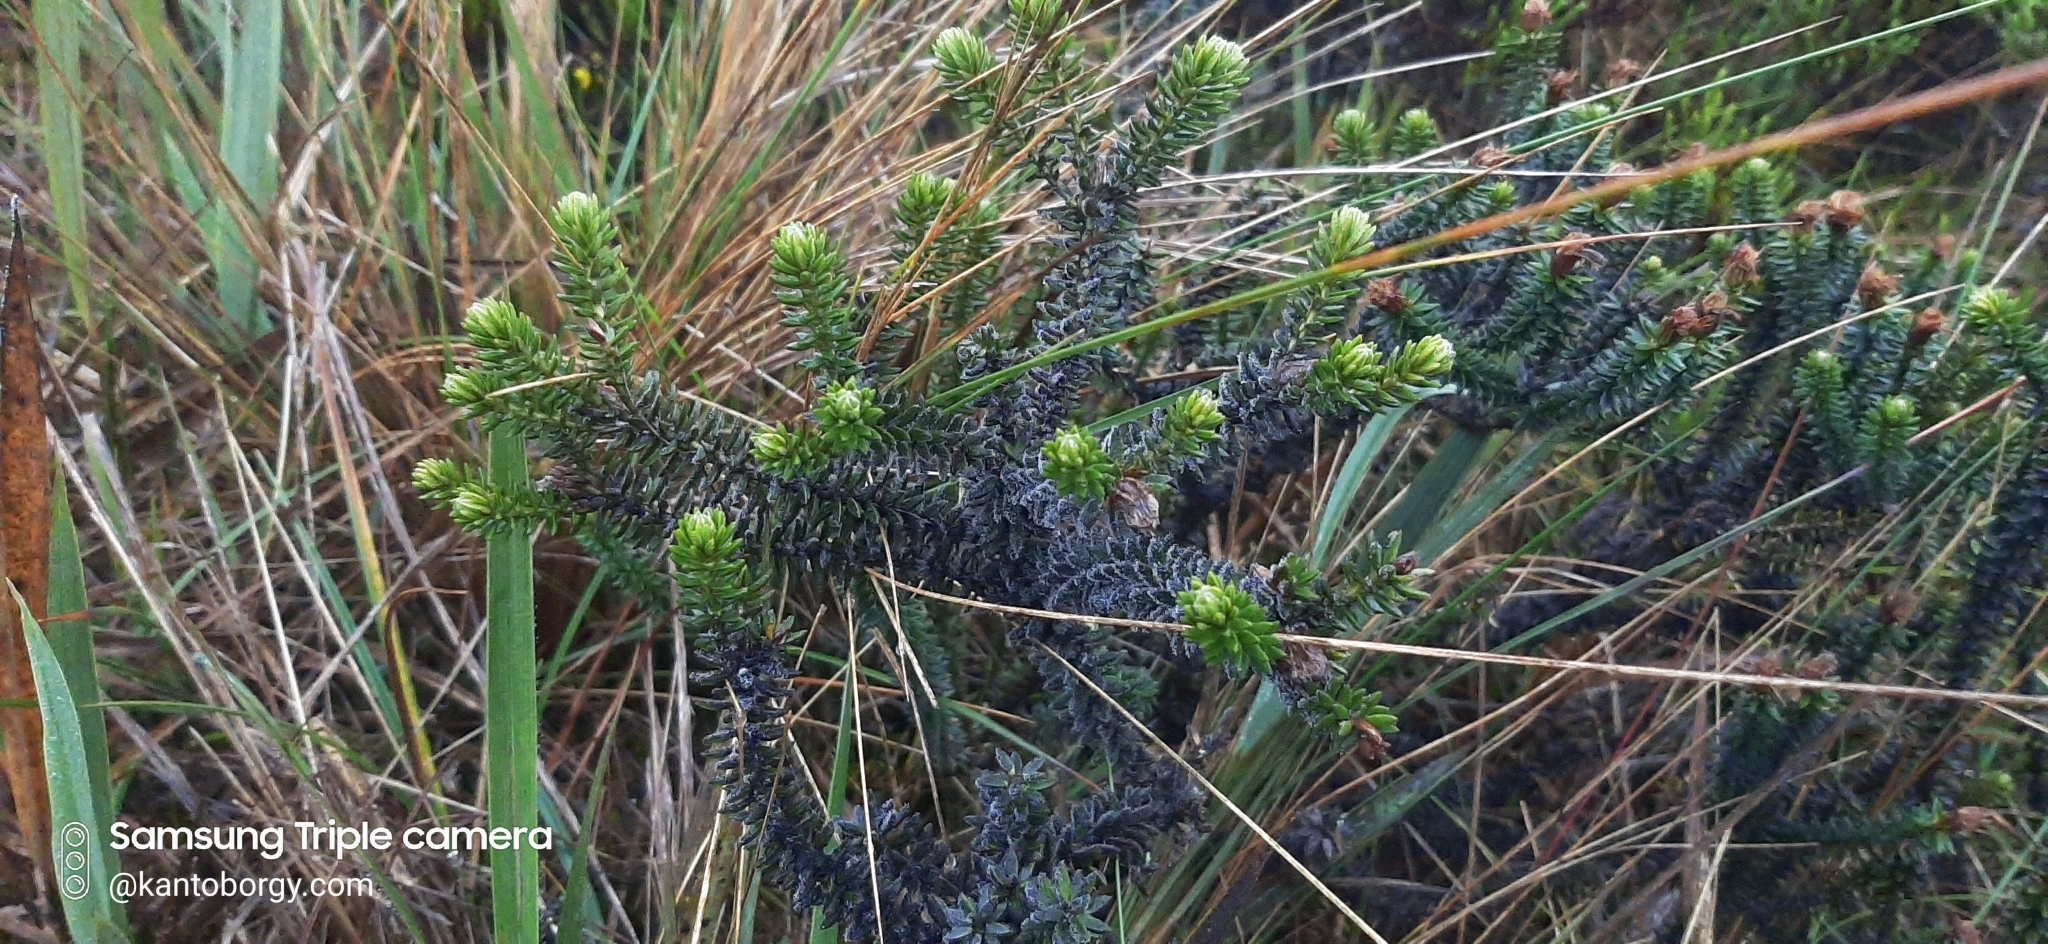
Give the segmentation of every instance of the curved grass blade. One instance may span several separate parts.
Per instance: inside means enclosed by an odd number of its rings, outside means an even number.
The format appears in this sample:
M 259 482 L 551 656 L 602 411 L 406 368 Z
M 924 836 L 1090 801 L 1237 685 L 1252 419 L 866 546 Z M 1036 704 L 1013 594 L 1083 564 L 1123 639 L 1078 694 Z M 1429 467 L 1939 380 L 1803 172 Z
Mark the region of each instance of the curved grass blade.
M 58 891 L 72 940 L 81 944 L 124 941 L 125 913 L 110 894 L 108 863 L 114 861 L 93 805 L 93 773 L 87 761 L 78 703 L 73 699 L 63 667 L 20 590 L 9 585 L 14 604 L 0 606 L 18 614 L 28 655 L 39 687 L 44 754 L 51 759 L 44 784 L 54 798 L 50 852 L 63 869 L 57 873 Z

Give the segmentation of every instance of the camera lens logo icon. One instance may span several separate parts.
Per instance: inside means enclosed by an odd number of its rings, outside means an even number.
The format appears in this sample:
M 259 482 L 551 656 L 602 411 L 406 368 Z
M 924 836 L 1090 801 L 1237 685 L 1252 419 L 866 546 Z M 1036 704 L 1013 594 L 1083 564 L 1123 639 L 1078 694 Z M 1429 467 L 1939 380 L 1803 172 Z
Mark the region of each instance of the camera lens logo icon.
M 88 861 L 85 849 L 90 839 L 89 831 L 82 823 L 72 822 L 64 825 L 59 834 L 61 844 L 57 863 L 59 892 L 67 899 L 78 900 L 85 898 L 89 885 Z

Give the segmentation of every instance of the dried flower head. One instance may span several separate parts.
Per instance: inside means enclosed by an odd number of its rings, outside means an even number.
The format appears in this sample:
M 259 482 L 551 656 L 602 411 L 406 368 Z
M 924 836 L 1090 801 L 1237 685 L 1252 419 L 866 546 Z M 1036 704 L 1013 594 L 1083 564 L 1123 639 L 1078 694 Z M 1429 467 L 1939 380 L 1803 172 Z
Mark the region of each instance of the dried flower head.
M 1800 662 L 1794 671 L 1798 677 L 1810 680 L 1820 680 L 1834 675 L 1839 667 L 1839 658 L 1833 652 L 1824 652 Z
M 1862 223 L 1865 218 L 1865 197 L 1856 191 L 1839 190 L 1831 194 L 1825 202 L 1822 218 L 1832 229 L 1839 233 L 1845 232 Z
M 1359 735 L 1358 750 L 1362 759 L 1369 763 L 1376 763 L 1386 758 L 1390 746 L 1384 735 L 1369 723 L 1361 721 L 1353 723 Z
M 1580 263 L 1590 257 L 1596 264 L 1602 261 L 1594 251 L 1590 249 L 1591 237 L 1586 233 L 1574 231 L 1566 235 L 1561 244 L 1554 252 L 1550 267 L 1551 277 L 1562 278 L 1571 274 L 1578 268 Z
M 1998 818 L 1994 811 L 1980 806 L 1962 806 L 1951 812 L 1948 818 L 1948 825 L 1955 831 L 1967 834 L 1980 832 L 1985 826 Z
M 1370 281 L 1366 287 L 1365 298 L 1367 305 L 1391 315 L 1402 315 L 1409 309 L 1409 301 L 1402 289 L 1399 280 L 1393 277 L 1382 277 Z
M 1612 89 L 1634 81 L 1645 74 L 1645 67 L 1638 61 L 1628 58 L 1621 58 L 1610 63 L 1604 71 L 1603 80 L 1605 86 Z
M 1580 79 L 1580 73 L 1576 70 L 1567 69 L 1552 72 L 1547 79 L 1546 106 L 1555 106 L 1571 98 L 1574 87 Z
M 1883 306 L 1885 300 L 1897 291 L 1899 284 L 1898 278 L 1888 273 L 1877 261 L 1873 260 L 1863 270 L 1856 285 L 1856 295 L 1866 311 Z
M 1760 253 L 1750 242 L 1745 241 L 1737 244 L 1730 252 L 1724 264 L 1720 280 L 1729 288 L 1738 290 L 1754 286 L 1760 282 L 1759 271 Z
M 1672 309 L 1663 320 L 1661 326 L 1663 336 L 1671 341 L 1703 338 L 1711 335 L 1718 326 L 1717 319 L 1701 311 L 1697 306 L 1688 304 Z
M 1944 332 L 1948 324 L 1948 317 L 1938 308 L 1930 307 L 1922 310 L 1915 315 L 1908 333 L 1908 345 L 1915 348 L 1923 347 L 1938 335 Z
M 1107 506 L 1125 525 L 1141 532 L 1150 533 L 1157 529 L 1160 521 L 1160 507 L 1158 498 L 1142 475 L 1126 474 L 1110 490 L 1106 499 Z
M 1282 643 L 1282 656 L 1275 666 L 1276 673 L 1283 675 L 1291 681 L 1306 687 L 1318 687 L 1327 683 L 1331 677 L 1332 665 L 1327 653 L 1323 647 L 1292 641 Z
M 1880 601 L 1878 608 L 1878 619 L 1881 624 L 1887 626 L 1897 626 L 1905 624 L 1916 616 L 1919 608 L 1919 598 L 1914 594 L 1905 590 L 1899 590 L 1888 594 Z
M 1828 205 L 1822 201 L 1816 200 L 1807 200 L 1799 203 L 1786 217 L 1786 221 L 1792 224 L 1795 231 L 1801 233 L 1810 232 L 1815 224 L 1828 214 Z
M 1733 305 L 1729 296 L 1725 292 L 1716 291 L 1708 294 L 1698 303 L 1702 313 L 1720 323 L 1730 321 L 1740 322 L 1741 314 Z

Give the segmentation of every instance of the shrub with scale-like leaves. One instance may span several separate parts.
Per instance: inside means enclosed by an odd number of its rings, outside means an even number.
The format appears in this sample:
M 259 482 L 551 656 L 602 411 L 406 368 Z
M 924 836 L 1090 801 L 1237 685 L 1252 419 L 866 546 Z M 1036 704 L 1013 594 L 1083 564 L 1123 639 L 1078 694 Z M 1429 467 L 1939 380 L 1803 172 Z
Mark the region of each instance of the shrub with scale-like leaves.
M 1010 642 L 1040 672 L 1076 762 L 1115 771 L 1113 790 L 1033 811 L 1046 774 L 1037 766 L 984 775 L 972 856 L 949 856 L 914 814 L 885 804 L 869 805 L 873 834 L 836 819 L 783 776 L 792 632 L 772 616 L 768 574 L 778 570 L 801 582 L 864 581 L 869 567 L 1013 607 L 1195 625 L 1187 635 L 1134 634 L 1174 666 L 1197 667 L 1200 654 L 1235 669 L 1277 673 L 1284 694 L 1318 725 L 1336 708 L 1365 710 L 1360 694 L 1285 668 L 1273 632 L 1325 633 L 1331 628 L 1268 577 L 1156 534 L 1158 488 L 1177 470 L 1219 467 L 1234 450 L 1260 448 L 1260 423 L 1297 427 L 1322 411 L 1351 420 L 1434 392 L 1453 356 L 1440 339 L 1407 345 L 1387 357 L 1340 344 L 1357 279 L 1306 285 L 1285 303 L 1298 330 L 1284 351 L 1304 366 L 1217 392 L 1189 391 L 1100 432 L 1082 428 L 1101 408 L 1083 404 L 1083 388 L 1127 370 L 1126 351 L 1108 347 L 991 379 L 1008 365 L 1124 326 L 1159 297 L 1159 279 L 1139 227 L 1138 197 L 1215 128 L 1247 79 L 1247 58 L 1231 43 L 1205 38 L 1173 54 L 1135 118 L 1080 115 L 1037 144 L 1002 190 L 1037 183 L 1052 191 L 1053 268 L 1032 308 L 1015 312 L 1025 343 L 1009 351 L 988 331 L 961 348 L 960 383 L 989 379 L 976 397 L 912 397 L 892 381 L 907 364 L 911 317 L 958 324 L 977 314 L 994 279 L 991 201 L 967 201 L 967 186 L 932 174 L 913 178 L 896 208 L 895 247 L 874 291 L 830 232 L 798 221 L 772 239 L 767 268 L 809 387 L 807 410 L 760 429 L 745 429 L 633 368 L 629 352 L 646 304 L 633 291 L 606 207 L 581 194 L 564 199 L 553 216 L 570 342 L 545 332 L 510 305 L 492 301 L 471 320 L 476 363 L 450 376 L 451 400 L 483 425 L 511 424 L 537 444 L 551 467 L 527 497 L 498 495 L 454 463 L 423 463 L 416 477 L 422 493 L 474 530 L 553 521 L 568 526 L 652 609 L 678 608 L 700 664 L 693 684 L 731 710 L 712 743 L 726 811 L 745 824 L 768 877 L 856 940 L 934 940 L 972 935 L 1080 942 L 1099 938 L 1113 878 L 1159 866 L 1162 841 L 1194 829 L 1202 795 L 1097 693 L 1148 717 L 1160 672 L 1086 620 L 1019 619 Z M 1005 149 L 1030 141 L 991 96 L 1013 69 L 1077 77 L 1059 4 L 1019 0 L 1016 27 L 1029 46 L 1001 62 L 971 35 L 942 37 L 938 72 L 968 117 Z M 1309 249 L 1318 265 L 1366 250 L 1374 230 L 1357 212 L 1327 225 Z M 1088 90 L 1063 80 L 1034 109 L 1081 104 Z M 878 928 L 867 861 L 872 854 L 884 887 Z M 1343 368 L 1320 382 L 1307 367 L 1334 355 Z
M 1394 714 L 1319 650 L 1290 641 L 1408 614 L 1428 573 L 1393 534 L 1374 536 L 1323 577 L 1298 556 L 1267 566 L 1220 559 L 1161 527 L 1162 512 L 1218 481 L 1231 496 L 1241 467 L 1275 471 L 1370 418 L 1419 404 L 1465 431 L 1601 432 L 1646 410 L 1716 405 L 1703 425 L 1649 425 L 1644 435 L 1691 435 L 1662 467 L 1665 503 L 1731 502 L 1764 482 L 1776 442 L 1797 441 L 1774 488 L 1803 488 L 1857 468 L 1867 483 L 1824 511 L 1880 515 L 1930 474 L 1910 442 L 1935 408 L 2041 366 L 2023 305 L 1985 294 L 1957 313 L 1985 340 L 1956 342 L 1887 305 L 1905 289 L 1870 276 L 1860 204 L 1845 194 L 1786 212 L 1784 178 L 1764 163 L 1686 178 L 1541 222 L 1435 248 L 1407 272 L 1327 271 L 1238 316 L 1251 328 L 1230 344 L 1181 344 L 1167 364 L 1142 342 L 1150 320 L 1219 298 L 1161 277 L 1141 196 L 1175 184 L 1182 155 L 1211 136 L 1248 80 L 1248 58 L 1231 43 L 1205 38 L 1173 52 L 1136 110 L 1109 110 L 1079 62 L 1073 10 L 1053 0 L 1016 0 L 1006 54 L 964 29 L 940 36 L 933 68 L 962 119 L 999 159 L 912 177 L 893 209 L 890 246 L 845 245 L 825 228 L 793 221 L 771 240 L 768 265 L 807 403 L 752 429 L 631 367 L 645 302 L 634 294 L 606 207 L 590 197 L 565 198 L 553 217 L 570 344 L 498 301 L 479 308 L 468 327 L 476 360 L 448 378 L 448 400 L 484 426 L 512 425 L 540 446 L 550 471 L 530 492 L 493 490 L 456 463 L 422 464 L 419 490 L 473 530 L 564 523 L 651 610 L 681 609 L 698 692 L 730 711 L 711 745 L 727 812 L 743 824 L 769 881 L 858 940 L 1098 941 L 1117 884 L 1159 864 L 1200 819 L 1202 795 L 1099 693 L 1152 722 L 1163 675 L 1212 665 L 1265 676 L 1304 721 L 1332 735 L 1396 730 Z M 868 798 L 844 821 L 785 776 L 793 632 L 776 618 L 769 585 L 837 592 L 872 571 L 1016 609 L 1081 616 L 1011 619 L 1008 645 L 1037 675 L 1062 762 L 1110 776 L 1101 792 L 1053 790 L 1046 766 L 1002 756 L 974 782 L 979 811 L 953 846 L 910 811 Z M 1293 271 L 1317 271 L 1617 172 L 1604 144 L 1538 144 L 1606 120 L 1603 106 L 1580 106 L 1528 123 L 1484 149 L 1383 175 L 1354 175 L 1274 256 Z M 1429 114 L 1411 110 L 1382 131 L 1360 113 L 1336 119 L 1338 158 L 1348 166 L 1408 159 L 1441 145 Z M 1546 21 L 1522 23 L 1501 48 L 1503 119 L 1535 115 L 1556 40 Z M 1040 192 L 1047 236 L 997 264 L 1001 205 Z M 2015 530 L 1985 542 L 1977 567 L 2024 576 L 2040 568 Z M 1823 356 L 1760 357 L 1847 314 L 1858 315 Z M 1787 225 L 1707 238 L 1666 232 L 1722 221 Z M 1085 616 L 1188 625 L 1180 636 L 1104 627 Z M 1984 591 L 1967 608 L 2011 621 L 2018 600 Z M 1002 280 L 1037 280 L 1022 304 L 1003 306 Z M 1751 357 L 1768 366 L 1707 385 L 1722 368 Z M 1957 676 L 1975 673 L 1982 651 L 1957 644 Z M 967 334 L 949 355 L 928 357 L 930 338 Z M 1975 353 L 1969 371 L 1937 372 L 1941 357 Z M 2021 528 L 2039 502 L 2002 511 Z M 1531 175 L 1488 180 L 1488 169 L 1511 166 Z M 1013 166 L 1013 178 L 964 179 Z

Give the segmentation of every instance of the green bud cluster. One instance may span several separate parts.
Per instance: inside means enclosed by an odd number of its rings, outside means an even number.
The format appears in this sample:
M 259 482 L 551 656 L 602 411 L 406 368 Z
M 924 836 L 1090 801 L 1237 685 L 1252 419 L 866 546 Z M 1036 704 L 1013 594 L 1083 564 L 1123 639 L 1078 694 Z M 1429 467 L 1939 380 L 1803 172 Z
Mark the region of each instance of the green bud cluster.
M 883 411 L 876 403 L 876 394 L 874 390 L 848 383 L 837 383 L 828 388 L 819 398 L 812 412 L 812 417 L 817 426 L 821 443 L 831 455 L 840 456 L 859 453 L 882 437 L 875 424 L 883 417 Z
M 1369 613 L 1392 617 L 1403 615 L 1411 604 L 1427 598 L 1428 594 L 1417 585 L 1417 581 L 1432 574 L 1431 569 L 1420 567 L 1414 554 L 1401 552 L 1401 531 L 1394 531 L 1383 538 L 1374 540 L 1351 555 L 1340 568 L 1342 579 L 1337 585 L 1338 599 L 1362 606 Z
M 713 613 L 740 608 L 753 602 L 756 591 L 742 556 L 743 545 L 723 512 L 718 510 L 699 510 L 682 516 L 674 530 L 668 552 L 675 569 L 675 577 L 685 611 Z
M 1249 79 L 1249 61 L 1241 48 L 1235 43 L 1211 35 L 1178 50 L 1146 106 L 1146 113 L 1132 123 L 1128 136 L 1133 164 L 1156 182 L 1158 165 L 1198 143 L 1228 112 Z
M 801 364 L 813 374 L 813 382 L 821 389 L 835 382 L 855 378 L 861 369 L 854 355 L 860 336 L 852 296 L 853 279 L 843 255 L 821 229 L 805 222 L 793 222 L 783 227 L 771 241 L 771 278 L 777 289 L 776 296 L 788 310 L 783 323 L 797 330 L 797 339 L 790 347 L 810 354 Z
M 1357 733 L 1359 723 L 1369 725 L 1380 734 L 1397 733 L 1397 716 L 1382 703 L 1383 695 L 1379 692 L 1368 692 L 1354 686 L 1338 684 L 1314 692 L 1303 702 L 1302 713 L 1315 721 L 1317 727 L 1332 736 L 1343 736 Z
M 1209 574 L 1178 594 L 1182 622 L 1187 624 L 1186 637 L 1200 648 L 1210 663 L 1262 673 L 1268 673 L 1281 651 L 1280 641 L 1276 637 L 1277 625 L 1269 619 L 1263 608 L 1244 590 L 1215 574 Z
M 1338 114 L 1333 120 L 1332 126 L 1334 155 L 1338 163 L 1347 166 L 1364 166 L 1373 163 L 1376 149 L 1374 145 L 1375 130 L 1369 115 L 1357 109 L 1346 109 Z
M 992 117 L 998 62 L 984 40 L 967 29 L 955 27 L 943 31 L 934 42 L 935 69 L 948 93 L 961 106 L 966 117 L 975 125 L 986 124 Z
M 1101 500 L 1123 475 L 1098 439 L 1077 426 L 1069 426 L 1055 435 L 1043 448 L 1041 465 L 1043 473 L 1063 495 L 1078 499 Z
M 2026 377 L 2038 396 L 2047 395 L 2048 373 L 2048 345 L 2042 341 L 2042 328 L 2033 323 L 2031 307 L 2010 291 L 1994 288 L 1982 288 L 1972 292 L 1959 307 L 1958 314 L 1967 330 L 1981 334 L 1991 341 L 2010 370 Z
M 1426 109 L 1414 108 L 1404 112 L 1398 117 L 1389 133 L 1387 150 L 1390 157 L 1396 159 L 1412 158 L 1439 147 L 1442 143 L 1441 133 L 1434 119 Z
M 750 455 L 764 470 L 777 477 L 787 479 L 799 478 L 816 472 L 828 457 L 823 442 L 814 427 L 777 425 L 755 431 L 751 440 Z
M 1068 0 L 1010 0 L 1010 25 L 1021 45 L 1032 45 L 1043 41 L 1068 25 L 1070 12 Z
M 1340 340 L 1313 365 L 1306 383 L 1310 402 L 1319 412 L 1332 413 L 1345 409 L 1378 411 L 1415 402 L 1438 386 L 1455 362 L 1450 342 L 1440 336 L 1430 336 L 1406 345 L 1384 357 L 1374 343 L 1358 337 Z
M 490 484 L 479 471 L 445 459 L 425 459 L 414 467 L 413 483 L 418 492 L 431 503 L 446 510 L 457 525 L 477 535 L 530 529 L 561 514 L 562 510 L 555 501 L 530 489 L 509 490 Z
M 1225 421 L 1215 394 L 1203 389 L 1195 389 L 1177 398 L 1164 408 L 1161 429 L 1163 438 L 1173 453 L 1183 456 L 1196 456 L 1221 437 L 1220 431 Z
M 621 238 L 611 213 L 593 194 L 577 192 L 562 196 L 549 216 L 556 240 L 555 263 L 561 275 L 561 299 L 572 308 L 606 324 L 634 295 L 633 281 L 622 258 Z

